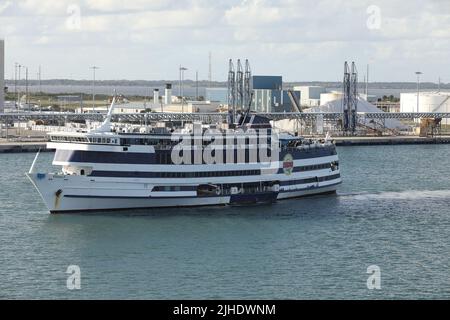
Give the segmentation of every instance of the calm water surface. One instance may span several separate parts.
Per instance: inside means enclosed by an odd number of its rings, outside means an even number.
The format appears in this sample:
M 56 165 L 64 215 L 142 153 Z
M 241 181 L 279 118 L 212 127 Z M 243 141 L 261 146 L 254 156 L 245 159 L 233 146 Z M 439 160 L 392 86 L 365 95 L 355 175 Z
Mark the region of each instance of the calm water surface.
M 339 149 L 343 171 L 344 181 L 337 196 L 331 196 L 281 202 L 273 205 L 241 208 L 218 208 L 154 210 L 93 216 L 73 215 L 50 216 L 36 192 L 24 175 L 34 158 L 32 154 L 0 155 L 0 298 L 101 299 L 117 298 L 232 299 L 274 298 L 301 299 L 335 299 L 450 298 L 450 180 L 448 175 L 450 163 L 450 146 L 389 146 L 385 147 L 352 147 Z M 68 265 L 78 265 L 81 269 L 81 291 L 69 291 L 66 287 Z M 367 268 L 374 264 L 381 268 L 382 290 L 367 290 Z M 39 171 L 47 171 L 53 154 L 42 154 L 39 160 Z

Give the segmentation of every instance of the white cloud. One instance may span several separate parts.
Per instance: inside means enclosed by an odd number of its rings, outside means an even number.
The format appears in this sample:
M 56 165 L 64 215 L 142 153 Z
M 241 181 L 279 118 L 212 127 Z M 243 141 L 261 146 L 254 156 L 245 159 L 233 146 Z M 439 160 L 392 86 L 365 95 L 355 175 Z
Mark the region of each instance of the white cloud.
M 0 2 L 0 14 L 2 14 L 5 10 L 11 6 L 12 2 L 10 1 L 4 1 Z
M 267 3 L 262 0 L 243 0 L 239 5 L 231 7 L 230 9 L 225 12 L 225 18 L 227 22 L 231 25 L 240 27 L 249 25 L 253 26 L 257 26 L 280 22 L 282 15 L 278 7 L 268 5 Z
M 315 63 L 323 79 L 330 79 L 331 71 L 345 59 L 377 62 L 385 69 L 384 74 L 390 77 L 387 65 L 394 61 L 405 66 L 409 64 L 429 64 L 432 70 L 442 69 L 446 62 L 445 54 L 450 51 L 450 2 L 446 0 L 397 0 L 354 0 L 243 0 L 28 0 L 0 1 L 0 36 L 5 36 L 14 47 L 8 47 L 11 53 L 19 58 L 32 60 L 30 52 L 36 57 L 54 64 L 62 50 L 82 64 L 88 58 L 104 60 L 106 64 L 114 59 L 108 55 L 112 47 L 119 56 L 133 56 L 125 62 L 136 75 L 123 73 L 123 78 L 139 78 L 141 68 L 133 68 L 134 63 L 145 61 L 144 57 L 152 56 L 153 61 L 160 60 L 165 62 L 156 65 L 152 75 L 160 70 L 162 75 L 170 68 L 162 64 L 176 65 L 183 61 L 196 65 L 207 73 L 207 51 L 213 51 L 216 57 L 224 60 L 224 70 L 227 57 L 253 57 L 256 66 L 273 71 L 277 69 L 288 77 L 317 78 L 310 70 Z M 372 30 L 367 29 L 367 8 L 371 5 L 378 5 L 382 19 L 380 29 Z M 68 8 L 74 4 L 80 7 L 80 28 L 76 28 Z M 55 69 L 62 73 L 69 66 L 65 64 Z M 85 57 L 80 52 L 93 54 Z M 172 75 L 176 77 L 176 67 Z
M 66 15 L 67 7 L 75 2 L 72 0 L 59 0 L 55 1 L 49 0 L 17 0 L 19 8 L 23 10 L 27 14 L 46 16 L 58 15 L 62 16 Z
M 117 13 L 118 9 L 124 12 L 128 11 L 143 10 L 157 10 L 167 8 L 172 5 L 176 5 L 176 1 L 170 0 L 150 0 L 152 1 L 144 0 L 86 0 L 87 6 L 91 9 L 106 12 L 113 12 Z

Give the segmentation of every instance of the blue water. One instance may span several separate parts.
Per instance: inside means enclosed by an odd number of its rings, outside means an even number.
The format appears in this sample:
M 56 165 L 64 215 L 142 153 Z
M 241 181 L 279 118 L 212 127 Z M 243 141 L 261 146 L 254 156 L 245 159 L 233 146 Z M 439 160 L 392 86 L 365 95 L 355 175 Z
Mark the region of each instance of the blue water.
M 50 216 L 36 192 L 24 176 L 34 158 L 32 154 L 0 155 L 0 298 L 127 299 L 137 298 L 160 299 L 251 299 L 255 298 L 272 299 L 394 299 L 427 299 L 450 298 L 450 185 L 449 172 L 450 146 L 426 146 L 347 147 L 339 149 L 344 180 L 337 196 L 331 196 L 281 202 L 270 206 L 238 208 L 219 208 L 155 210 L 94 216 L 72 215 Z M 66 286 L 68 265 L 78 265 L 81 269 L 81 290 L 69 291 Z M 375 264 L 381 268 L 381 290 L 368 290 L 366 268 Z M 47 170 L 53 154 L 42 154 L 38 165 L 41 172 Z

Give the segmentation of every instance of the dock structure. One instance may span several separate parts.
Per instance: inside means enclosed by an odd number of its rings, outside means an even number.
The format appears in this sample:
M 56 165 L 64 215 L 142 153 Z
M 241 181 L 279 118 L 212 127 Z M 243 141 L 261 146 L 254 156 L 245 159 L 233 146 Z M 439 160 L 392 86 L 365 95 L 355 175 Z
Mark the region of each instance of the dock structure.
M 0 142 L 0 154 L 3 153 L 21 153 L 36 152 L 40 151 L 44 152 L 46 151 L 50 151 L 52 150 L 48 150 L 45 142 Z
M 225 121 L 228 115 L 227 113 L 130 113 L 126 114 L 114 114 L 111 121 L 124 123 L 131 122 L 160 121 L 168 120 L 175 121 L 202 121 L 206 122 L 213 121 Z M 0 124 L 15 122 L 22 122 L 42 120 L 56 120 L 64 122 L 73 122 L 90 120 L 91 121 L 104 121 L 104 114 L 90 113 L 82 114 L 76 113 L 28 112 L 22 113 L 0 113 Z M 360 118 L 373 119 L 399 119 L 408 120 L 432 118 L 450 119 L 450 113 L 436 112 L 402 113 L 392 113 L 374 112 L 370 113 L 358 112 L 357 116 Z M 281 113 L 258 113 L 258 115 L 269 118 L 271 120 L 297 119 L 312 120 L 319 118 L 325 120 L 338 120 L 343 119 L 343 113 L 318 113 L 296 112 L 285 112 Z
M 400 136 L 396 137 L 339 137 L 333 138 L 336 145 L 341 147 L 360 146 L 407 145 L 430 144 L 450 144 L 450 136 L 429 137 L 405 136 Z M 53 152 L 54 150 L 47 149 L 47 146 L 45 142 L 0 142 L 0 154 L 5 153 L 26 153 L 42 151 L 43 152 Z
M 41 112 L 24 112 L 22 113 L 0 113 L 0 139 L 4 133 L 8 138 L 8 131 L 12 128 L 12 124 L 31 121 L 48 121 L 64 123 L 74 122 L 93 121 L 102 122 L 105 115 L 96 113 L 63 113 Z M 123 123 L 135 123 L 145 124 L 158 121 L 200 121 L 204 123 L 219 123 L 227 120 L 228 113 L 130 113 L 128 114 L 116 114 L 112 115 L 112 122 Z M 437 135 L 433 137 L 401 136 L 355 136 L 338 137 L 333 138 L 337 146 L 359 146 L 384 145 L 429 144 L 450 144 L 450 136 L 441 135 Z M 277 121 L 287 119 L 312 121 L 320 119 L 330 121 L 342 121 L 343 117 L 343 113 L 323 113 L 286 112 L 282 113 L 258 113 L 258 115 Z M 367 113 L 359 112 L 357 116 L 361 118 L 370 119 L 394 119 L 403 120 L 426 119 L 450 119 L 450 113 L 385 113 L 381 112 Z M 7 139 L 0 141 L 0 153 L 15 153 L 45 151 L 52 151 L 46 149 L 45 136 L 42 140 L 13 142 Z
M 338 146 L 366 146 L 397 145 L 438 144 L 450 144 L 450 136 L 427 137 L 407 136 L 396 136 L 392 137 L 388 136 L 384 137 L 358 137 L 354 136 L 352 137 L 338 137 L 334 138 L 335 144 Z

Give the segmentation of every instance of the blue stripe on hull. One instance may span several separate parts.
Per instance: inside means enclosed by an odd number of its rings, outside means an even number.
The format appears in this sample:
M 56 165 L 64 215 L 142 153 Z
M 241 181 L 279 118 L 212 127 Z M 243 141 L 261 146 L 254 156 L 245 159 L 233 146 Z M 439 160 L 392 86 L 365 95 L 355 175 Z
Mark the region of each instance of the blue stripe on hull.
M 307 188 L 292 190 L 281 191 L 278 193 L 274 192 L 261 193 L 253 194 L 247 194 L 231 195 L 231 202 L 235 202 L 244 201 L 248 200 L 251 204 L 255 200 L 261 200 L 261 202 L 268 201 L 272 199 L 276 200 L 279 193 L 288 193 L 307 191 L 315 189 L 318 190 L 331 187 L 336 186 L 341 184 L 341 182 L 333 184 L 319 187 L 311 188 Z M 91 199 L 150 199 L 180 199 L 213 198 L 222 198 L 227 196 L 217 196 L 217 195 L 201 197 L 197 196 L 191 196 L 169 197 L 148 197 L 140 196 L 142 197 L 124 196 L 106 196 L 84 195 L 63 195 L 68 198 Z
M 91 150 L 87 151 L 81 150 L 57 150 L 55 156 L 55 161 L 60 162 L 90 163 L 124 164 L 166 164 L 171 165 L 170 156 L 172 151 L 168 150 L 156 150 L 156 153 L 148 153 L 118 152 L 111 152 L 95 151 Z M 291 154 L 294 160 L 300 160 L 309 159 L 332 156 L 337 154 L 334 146 L 331 147 L 310 149 L 306 150 L 294 149 L 280 152 L 279 159 L 282 160 L 287 154 Z M 237 156 L 235 153 L 235 163 L 237 163 Z M 164 161 L 162 161 L 161 155 L 164 155 Z

